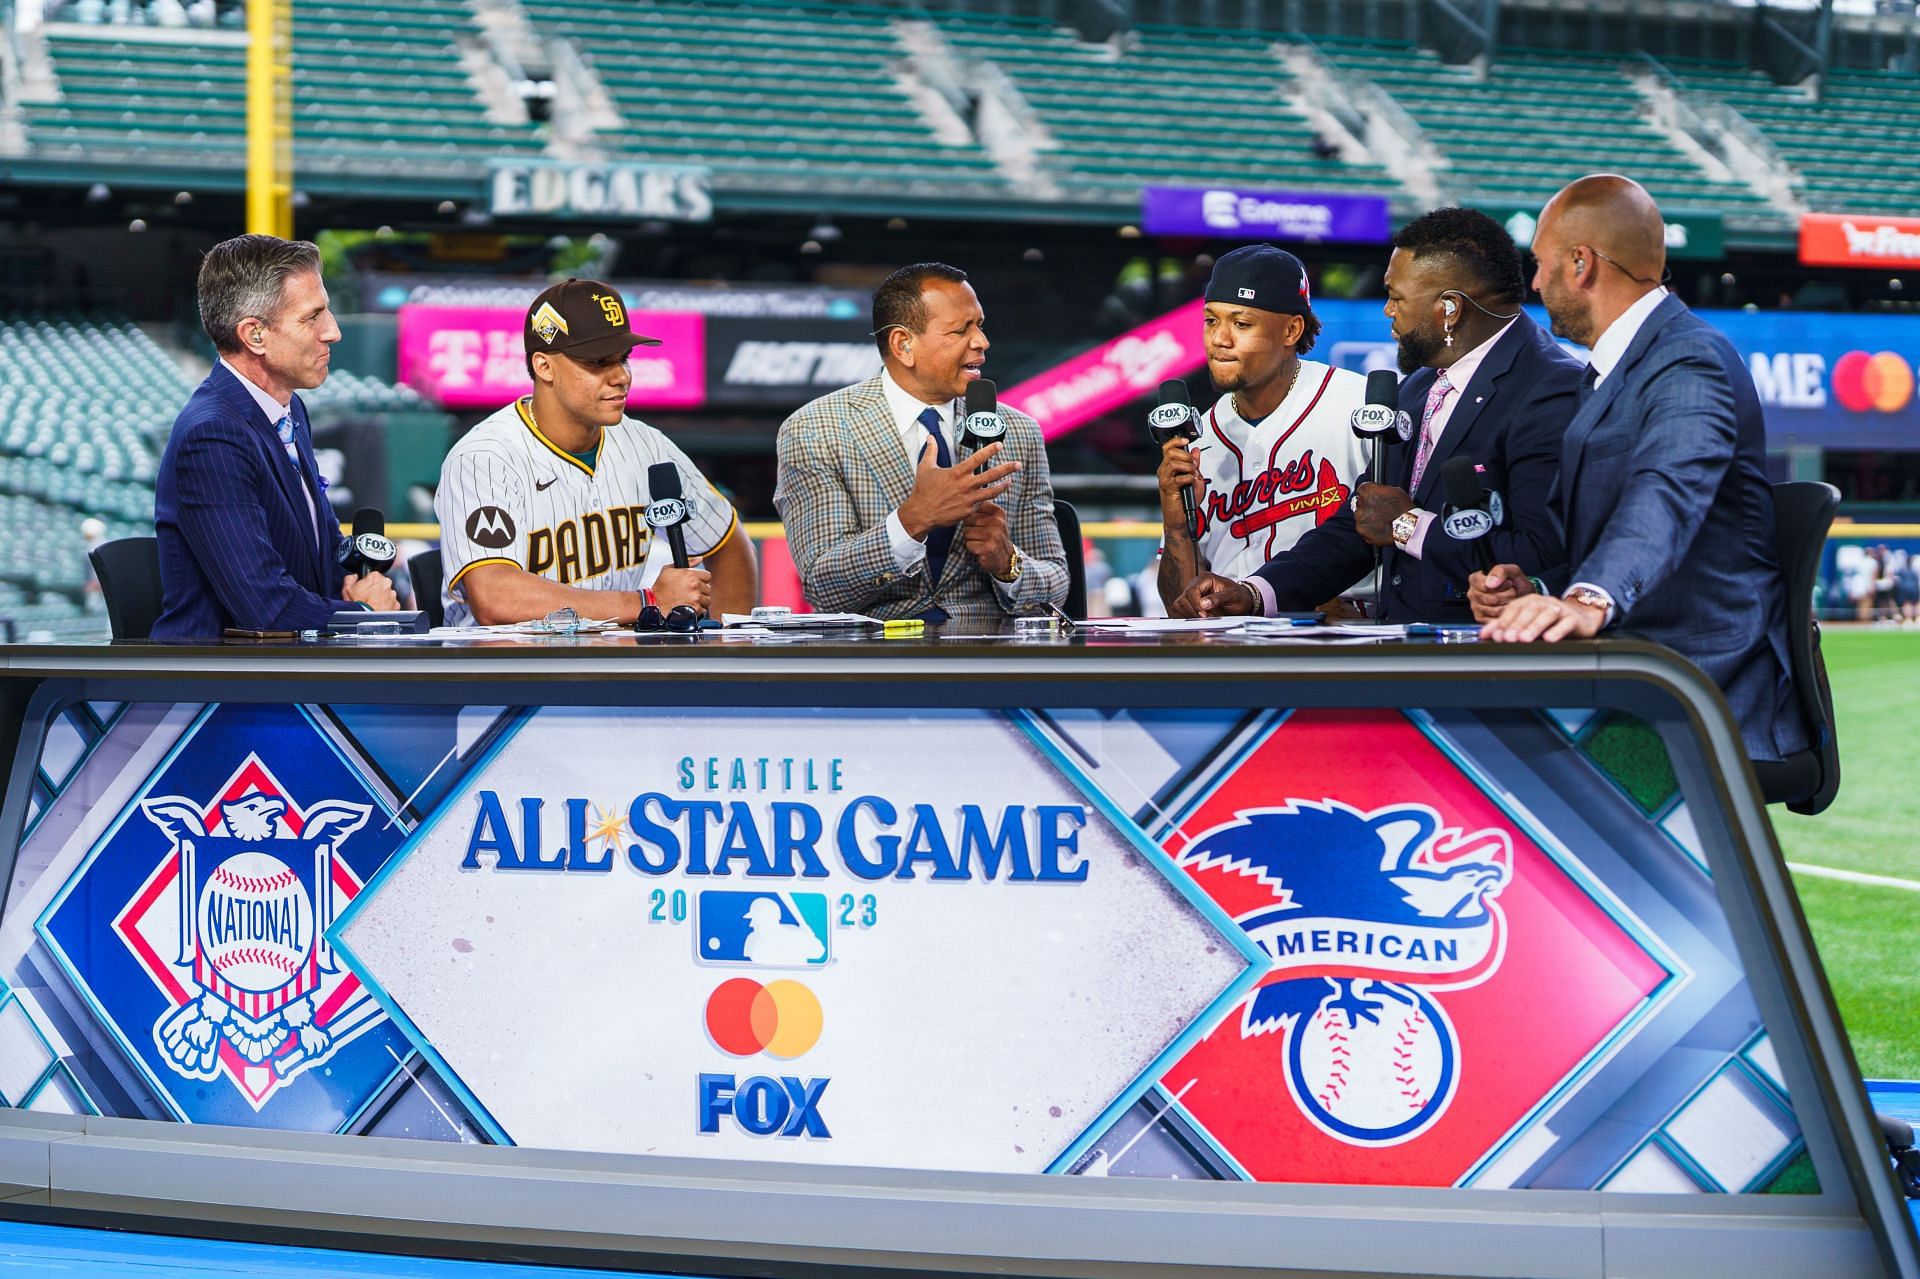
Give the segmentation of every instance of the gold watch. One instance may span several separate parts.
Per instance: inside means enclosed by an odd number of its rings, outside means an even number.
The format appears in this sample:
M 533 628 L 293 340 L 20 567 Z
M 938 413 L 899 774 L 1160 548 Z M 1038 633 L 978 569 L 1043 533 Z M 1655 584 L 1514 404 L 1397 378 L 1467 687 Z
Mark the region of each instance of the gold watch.
M 1022 556 L 1015 546 L 1010 553 L 1010 560 L 1008 572 L 1003 576 L 998 574 L 994 575 L 996 580 L 1006 584 L 1016 583 L 1022 573 Z
M 1415 508 L 1400 513 L 1392 522 L 1390 531 L 1392 539 L 1396 546 L 1404 548 L 1418 530 L 1420 511 Z

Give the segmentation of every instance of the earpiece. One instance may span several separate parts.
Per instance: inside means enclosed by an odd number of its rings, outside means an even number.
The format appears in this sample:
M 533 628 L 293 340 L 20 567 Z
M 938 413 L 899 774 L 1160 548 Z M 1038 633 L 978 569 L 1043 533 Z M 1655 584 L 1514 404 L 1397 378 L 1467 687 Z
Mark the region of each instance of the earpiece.
M 1458 307 L 1451 299 L 1443 300 L 1443 311 L 1446 316 L 1450 317 L 1456 314 Z
M 1586 261 L 1583 259 L 1576 259 L 1574 267 L 1576 274 L 1584 274 L 1586 267 Z

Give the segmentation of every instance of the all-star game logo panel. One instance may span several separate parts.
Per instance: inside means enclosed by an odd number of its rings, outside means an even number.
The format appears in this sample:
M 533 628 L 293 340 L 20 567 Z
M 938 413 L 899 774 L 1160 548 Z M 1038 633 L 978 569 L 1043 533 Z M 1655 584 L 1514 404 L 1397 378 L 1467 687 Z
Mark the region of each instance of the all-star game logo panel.
M 301 707 L 219 705 L 202 714 L 59 891 L 35 927 L 76 988 L 171 1112 L 183 1120 L 322 1131 L 338 1130 L 393 1076 L 407 1050 L 404 1040 L 328 945 L 327 928 L 404 836 L 384 804 Z
M 1166 851 L 1261 945 L 1273 964 L 1262 984 L 1162 1078 L 1161 1087 L 1231 1164 L 1254 1180 L 1445 1186 L 1461 1183 L 1541 1104 L 1576 1077 L 1650 1003 L 1672 974 L 1618 918 L 1618 908 L 1565 858 L 1542 848 L 1412 720 L 1396 711 L 1299 711 L 1272 721 L 1239 750 L 1216 764 L 1161 836 Z

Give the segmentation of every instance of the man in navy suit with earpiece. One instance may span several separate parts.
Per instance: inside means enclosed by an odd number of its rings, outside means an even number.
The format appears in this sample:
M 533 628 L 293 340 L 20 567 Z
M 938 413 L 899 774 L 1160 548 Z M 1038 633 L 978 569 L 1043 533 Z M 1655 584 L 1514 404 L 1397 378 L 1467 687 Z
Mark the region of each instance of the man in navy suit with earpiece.
M 227 628 L 266 631 L 317 630 L 342 608 L 396 609 L 393 587 L 383 574 L 348 575 L 336 555 L 343 539 L 318 475 L 306 413 L 295 391 L 317 387 L 327 376 L 331 344 L 341 338 L 322 281 L 317 247 L 263 235 L 242 235 L 208 251 L 198 277 L 199 315 L 220 359 L 176 420 L 156 478 L 155 522 L 163 606 L 150 634 L 157 640 L 219 638 Z
M 1494 528 L 1484 536 L 1498 559 L 1520 560 L 1549 580 L 1563 570 L 1564 552 L 1547 496 L 1559 467 L 1562 436 L 1574 412 L 1580 365 L 1520 310 L 1525 282 L 1520 252 L 1503 226 L 1480 211 L 1443 207 L 1414 220 L 1396 234 L 1385 277 L 1388 315 L 1404 374 L 1399 402 L 1409 413 L 1407 437 L 1384 436 L 1386 482 L 1358 484 L 1354 500 L 1259 568 L 1244 582 L 1204 573 L 1190 584 L 1169 611 L 1187 616 L 1305 611 L 1339 595 L 1371 571 L 1377 554 L 1383 568 L 1374 617 L 1385 622 L 1467 623 L 1472 619 L 1467 592 L 1477 553 L 1470 542 L 1449 537 L 1440 518 L 1446 503 L 1441 467 L 1455 457 L 1472 460 L 1494 515 Z

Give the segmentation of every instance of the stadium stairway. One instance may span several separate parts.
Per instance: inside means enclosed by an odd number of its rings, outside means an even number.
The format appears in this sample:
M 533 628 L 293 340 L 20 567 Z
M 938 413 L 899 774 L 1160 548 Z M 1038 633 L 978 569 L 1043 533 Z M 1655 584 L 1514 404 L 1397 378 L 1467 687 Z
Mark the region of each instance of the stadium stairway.
M 709 166 L 717 190 L 776 190 L 971 198 L 1009 195 L 1005 176 L 972 137 L 951 141 L 928 118 L 911 73 L 912 53 L 893 24 L 896 10 L 787 1 L 779 4 L 669 0 L 637 6 L 605 0 L 549 0 L 525 9 L 537 32 L 569 42 L 609 96 L 623 119 L 595 131 L 594 141 L 613 156 Z
M 940 12 L 934 16 L 943 38 L 965 59 L 991 64 L 1005 74 L 1048 137 L 1039 143 L 1038 164 L 1066 199 L 1110 203 L 1136 203 L 1142 184 L 1215 185 L 1391 194 L 1398 184 L 1378 165 L 1343 161 L 1301 108 L 1294 78 L 1278 52 L 1283 36 L 1182 26 L 1142 25 L 1119 42 L 1088 43 L 1039 19 Z
M 1920 135 L 1920 73 L 1833 68 L 1828 74 L 1824 96 L 1818 98 L 1810 85 L 1781 86 L 1759 70 L 1728 62 L 1668 58 L 1663 64 L 1689 89 L 1709 94 L 1740 114 L 1770 140 L 1793 172 L 1802 200 L 1815 211 L 1908 214 L 1920 206 L 1920 160 L 1902 140 Z
M 1407 43 L 1319 37 L 1313 43 L 1326 62 L 1343 71 L 1369 78 L 1402 107 L 1445 158 L 1446 166 L 1435 175 L 1446 197 L 1463 203 L 1538 207 L 1565 183 L 1588 172 L 1612 170 L 1641 180 L 1666 212 L 1716 212 L 1729 219 L 1773 220 L 1777 213 L 1763 196 L 1739 182 L 1715 178 L 1645 118 L 1645 101 L 1621 61 L 1549 51 L 1503 49 L 1484 78 L 1470 67 L 1444 64 L 1434 51 Z
M 492 123 L 460 60 L 457 38 L 474 36 L 473 16 L 463 0 L 417 0 L 396 11 L 374 0 L 329 0 L 293 6 L 295 149 L 305 171 L 414 172 L 483 167 L 494 156 L 540 152 L 546 143 L 536 128 Z M 35 157 L 239 165 L 244 157 L 245 32 L 60 23 L 45 27 L 45 44 L 61 91 L 58 101 L 20 103 L 30 154 Z

